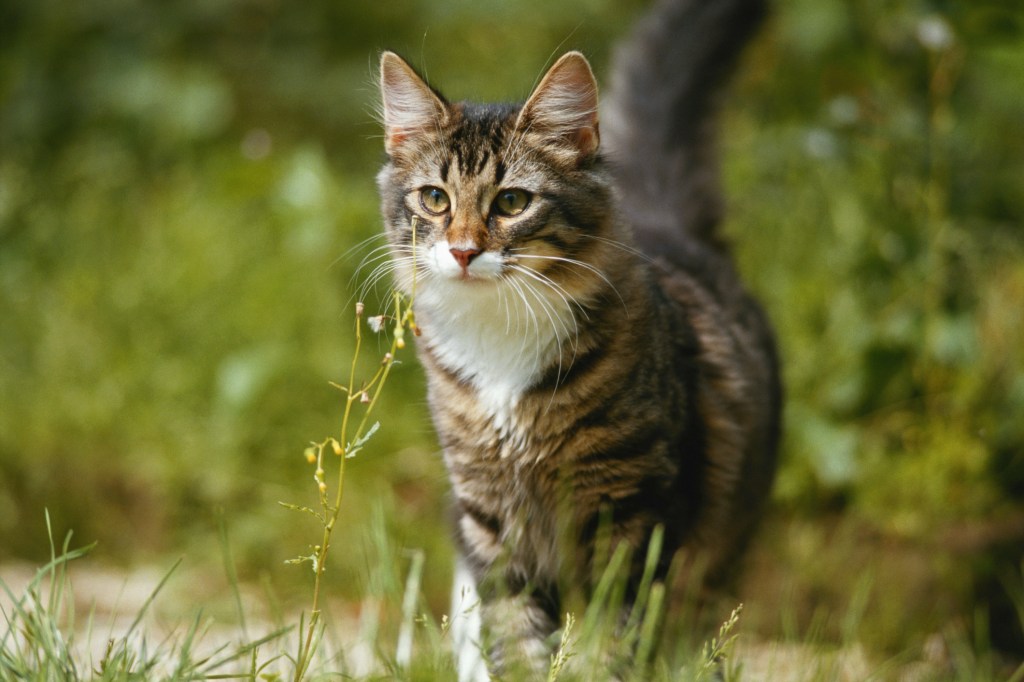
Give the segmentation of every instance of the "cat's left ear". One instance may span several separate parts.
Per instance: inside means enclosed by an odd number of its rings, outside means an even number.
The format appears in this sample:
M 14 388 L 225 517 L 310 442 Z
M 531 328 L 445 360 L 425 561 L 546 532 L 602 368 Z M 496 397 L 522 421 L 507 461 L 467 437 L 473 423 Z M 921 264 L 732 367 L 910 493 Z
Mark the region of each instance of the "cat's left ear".
M 568 145 L 571 150 L 579 154 L 579 161 L 590 157 L 597 152 L 599 144 L 598 119 L 598 90 L 595 77 L 587 60 L 580 52 L 573 51 L 562 56 L 548 71 L 522 108 L 517 123 L 517 129 L 545 134 L 558 143 Z
M 385 133 L 385 149 L 389 156 L 394 154 L 408 138 L 436 129 L 447 116 L 447 103 L 403 59 L 393 52 L 382 53 L 380 64 L 380 82 Z

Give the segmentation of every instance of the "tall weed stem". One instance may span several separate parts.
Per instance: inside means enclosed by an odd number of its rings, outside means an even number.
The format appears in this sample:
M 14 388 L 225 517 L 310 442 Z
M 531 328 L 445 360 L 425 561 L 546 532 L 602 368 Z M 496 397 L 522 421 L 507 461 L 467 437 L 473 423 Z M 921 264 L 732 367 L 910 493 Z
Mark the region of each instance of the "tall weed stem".
M 305 451 L 306 460 L 317 465 L 314 476 L 319 500 L 319 510 L 282 503 L 286 508 L 311 514 L 323 524 L 320 544 L 314 546 L 311 554 L 293 559 L 287 563 L 311 563 L 314 573 L 312 605 L 308 620 L 300 624 L 300 644 L 295 663 L 294 682 L 299 682 L 305 678 L 322 635 L 323 625 L 321 621 L 322 607 L 323 578 L 333 533 L 340 515 L 343 498 L 346 462 L 362 449 L 379 428 L 379 422 L 370 423 L 370 419 L 389 377 L 399 351 L 406 349 L 405 334 L 407 329 L 418 335 L 413 308 L 415 296 L 417 264 L 414 259 L 412 270 L 412 285 L 408 296 L 397 290 L 392 292 L 393 318 L 381 315 L 365 320 L 375 332 L 384 330 L 388 322 L 392 322 L 390 348 L 383 356 L 369 381 L 357 382 L 359 360 L 362 350 L 365 309 L 363 302 L 357 303 L 355 309 L 355 345 L 346 385 L 331 384 L 345 394 L 344 410 L 339 434 L 311 444 Z M 337 476 L 331 499 L 323 459 L 331 454 L 338 458 Z M 415 254 L 417 219 L 412 220 L 412 249 Z M 357 418 L 359 422 L 353 431 L 351 426 Z M 363 407 L 360 417 L 355 411 Z

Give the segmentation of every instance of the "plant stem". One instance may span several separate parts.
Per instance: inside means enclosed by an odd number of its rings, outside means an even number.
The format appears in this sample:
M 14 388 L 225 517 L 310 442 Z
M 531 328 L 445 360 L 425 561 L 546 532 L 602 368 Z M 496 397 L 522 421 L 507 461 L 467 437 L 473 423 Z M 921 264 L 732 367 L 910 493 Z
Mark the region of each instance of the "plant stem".
M 321 544 L 315 548 L 314 587 L 311 613 L 305 631 L 295 668 L 294 682 L 303 680 L 310 665 L 321 615 L 320 600 L 323 577 L 332 534 L 341 509 L 346 461 L 358 449 L 365 434 L 366 426 L 389 376 L 398 351 L 404 348 L 404 333 L 406 328 L 416 331 L 413 303 L 416 285 L 416 263 L 413 262 L 412 289 L 403 313 L 402 305 L 405 299 L 399 291 L 394 291 L 395 321 L 390 348 L 371 380 L 356 391 L 356 369 L 362 346 L 362 302 L 356 306 L 355 345 L 347 386 L 343 387 L 346 397 L 339 440 L 329 438 L 315 445 L 319 494 L 323 515 L 324 526 Z M 325 483 L 323 479 L 322 461 L 324 450 L 329 444 L 339 458 L 337 486 L 333 506 L 328 503 Z M 349 439 L 349 427 L 353 406 L 355 402 L 367 403 L 353 438 Z M 416 222 L 415 217 L 412 224 L 412 244 L 414 253 L 416 246 Z

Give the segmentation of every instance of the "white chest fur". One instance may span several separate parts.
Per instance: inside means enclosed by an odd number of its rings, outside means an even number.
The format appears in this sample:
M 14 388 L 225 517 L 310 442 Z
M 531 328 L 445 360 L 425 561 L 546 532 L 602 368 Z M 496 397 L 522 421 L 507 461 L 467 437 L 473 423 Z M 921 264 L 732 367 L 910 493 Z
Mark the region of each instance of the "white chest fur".
M 501 267 L 495 255 L 483 253 L 468 268 L 473 277 L 464 278 L 445 272 L 424 282 L 417 292 L 415 306 L 424 319 L 424 339 L 441 364 L 468 380 L 477 391 L 480 406 L 491 416 L 496 428 L 504 432 L 514 427 L 515 408 L 524 391 L 537 382 L 548 368 L 571 361 L 571 357 L 563 357 L 566 345 L 575 342 L 576 328 L 570 302 L 553 288 L 517 274 L 497 275 Z M 444 243 L 432 249 L 430 256 L 447 265 Z

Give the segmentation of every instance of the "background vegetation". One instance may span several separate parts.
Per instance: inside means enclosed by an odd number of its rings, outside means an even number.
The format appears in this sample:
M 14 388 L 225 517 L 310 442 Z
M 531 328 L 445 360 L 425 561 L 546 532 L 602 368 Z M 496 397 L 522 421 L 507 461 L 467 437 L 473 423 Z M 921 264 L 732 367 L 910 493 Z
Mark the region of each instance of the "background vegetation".
M 181 556 L 198 574 L 219 574 L 218 519 L 226 521 L 242 582 L 263 577 L 288 599 L 309 589 L 308 573 L 282 564 L 318 539 L 316 525 L 278 506 L 278 500 L 309 504 L 316 496 L 303 448 L 338 429 L 341 398 L 328 384 L 346 372 L 359 265 L 379 227 L 374 177 L 382 155 L 372 76 L 378 51 L 387 46 L 407 55 L 453 98 L 522 99 L 551 55 L 571 47 L 584 49 L 604 76 L 611 44 L 646 3 L 603 0 L 344 3 L 231 0 L 160 3 L 37 0 L 0 6 L 0 562 L 49 557 L 43 510 L 49 508 L 55 532 L 98 541 L 97 560 L 129 567 Z M 747 58 L 723 115 L 722 144 L 730 207 L 728 226 L 743 270 L 778 325 L 788 386 L 787 435 L 774 508 L 750 562 L 743 627 L 766 638 L 845 637 L 843 613 L 858 609 L 856 638 L 879 657 L 921 649 L 937 632 L 988 630 L 975 640 L 1022 658 L 1024 518 L 1024 10 L 1002 0 L 879 2 L 784 0 Z M 328 580 L 334 594 L 357 600 L 373 579 L 367 528 L 383 528 L 396 546 L 424 551 L 423 589 L 436 614 L 445 612 L 450 561 L 444 476 L 425 410 L 420 372 L 411 360 L 397 369 L 379 411 L 383 430 L 348 470 L 346 523 Z

